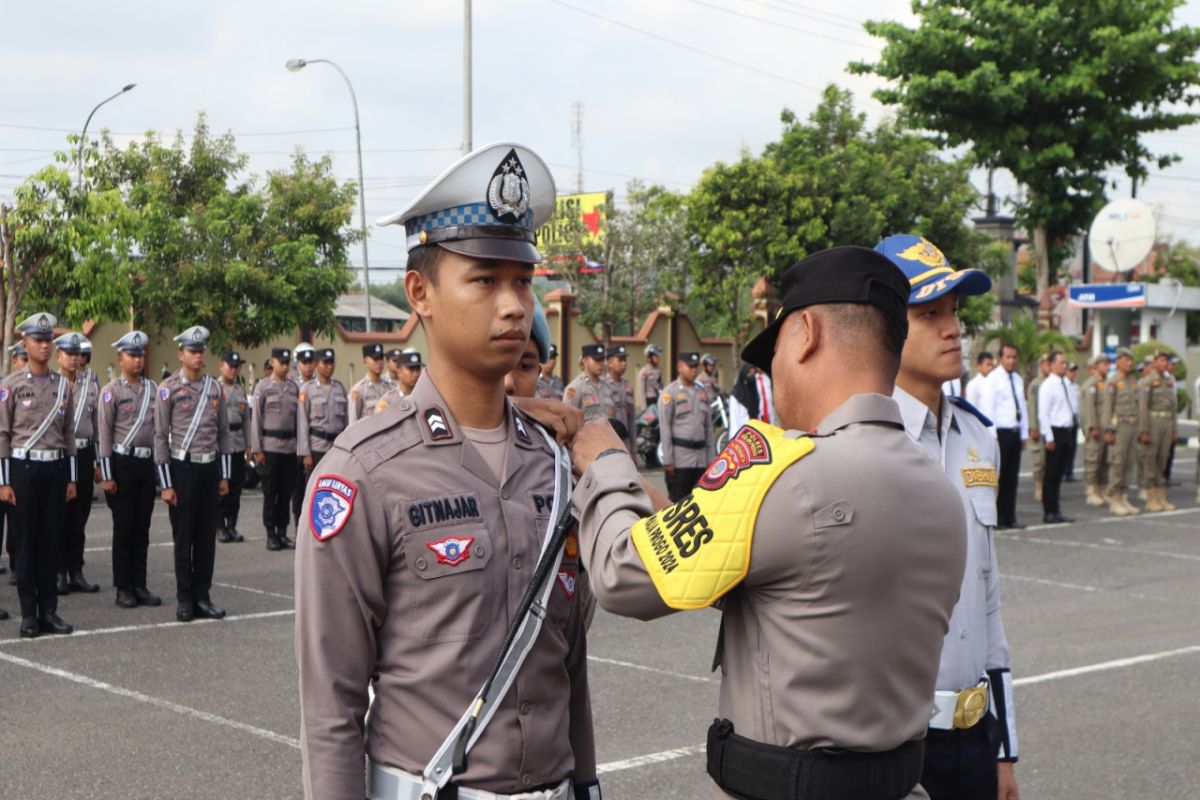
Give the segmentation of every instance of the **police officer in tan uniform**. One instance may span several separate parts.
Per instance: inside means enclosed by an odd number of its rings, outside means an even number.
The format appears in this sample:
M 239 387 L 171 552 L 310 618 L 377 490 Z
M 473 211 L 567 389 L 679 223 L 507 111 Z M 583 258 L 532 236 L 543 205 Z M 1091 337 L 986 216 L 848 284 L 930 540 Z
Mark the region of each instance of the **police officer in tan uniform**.
M 293 351 L 293 357 L 296 363 L 296 373 L 294 380 L 298 389 L 302 389 L 304 385 L 315 379 L 316 369 L 316 349 L 309 342 L 300 342 Z M 298 463 L 296 469 L 295 479 L 292 483 L 291 498 L 290 502 L 294 524 L 298 527 L 301 506 L 305 489 L 304 472 L 302 466 Z
M 617 415 L 617 406 L 611 386 L 603 379 L 605 368 L 605 346 L 601 344 L 589 344 L 581 347 L 581 372 L 566 388 L 563 397 L 564 402 L 581 410 L 586 420 L 599 419 L 614 419 Z
M 1117 352 L 1115 372 L 1107 379 L 1102 416 L 1107 453 L 1107 498 L 1110 512 L 1118 516 L 1134 515 L 1141 511 L 1128 500 L 1128 489 L 1132 475 L 1136 453 L 1135 447 L 1138 433 L 1138 413 L 1139 393 L 1137 379 L 1132 373 L 1134 361 L 1132 351 L 1121 347 Z
M 222 619 L 226 612 L 211 601 L 211 591 L 215 554 L 215 538 L 219 515 L 219 499 L 228 493 L 233 447 L 229 432 L 226 406 L 219 382 L 202 373 L 209 331 L 202 326 L 193 326 L 175 337 L 182 369 L 161 381 L 155 406 L 154 456 L 161 497 L 168 506 L 173 538 L 177 604 L 176 619 L 188 623 L 194 618 Z
M 689 493 L 715 455 L 715 446 L 710 404 L 706 389 L 698 382 L 699 352 L 681 351 L 677 359 L 677 378 L 658 396 L 659 428 L 668 493 L 673 502 L 681 499 Z
M 236 528 L 240 510 L 240 500 L 246 482 L 247 460 L 251 457 L 247 440 L 252 413 L 248 397 L 239 378 L 243 359 L 237 351 L 229 351 L 220 356 L 220 386 L 226 407 L 232 448 L 229 492 L 220 499 L 220 517 L 217 533 L 218 541 L 225 543 L 244 541 L 244 537 Z
M 402 351 L 397 351 L 396 366 L 396 381 L 376 404 L 376 412 L 383 410 L 403 397 L 411 394 L 421 375 L 424 365 L 420 352 L 414 348 L 409 348 Z
M 75 439 L 77 471 L 82 477 L 76 484 L 76 498 L 67 504 L 56 588 L 60 596 L 72 592 L 97 593 L 100 587 L 88 581 L 83 572 L 87 522 L 90 517 L 94 491 L 97 409 L 99 389 L 90 370 L 81 365 L 80 356 L 86 337 L 77 332 L 68 332 L 55 339 L 60 374 L 68 381 L 74 410 L 71 425 L 71 435 Z
M 613 613 L 645 619 L 720 602 L 722 621 L 715 662 L 721 666 L 719 719 L 709 730 L 707 764 L 721 797 L 790 800 L 920 797 L 923 740 L 930 721 L 943 640 L 963 580 L 966 551 L 963 502 L 937 462 L 909 439 L 892 393 L 906 332 L 909 280 L 884 256 L 861 247 L 839 247 L 813 254 L 783 274 L 781 315 L 745 348 L 742 358 L 772 375 L 777 413 L 787 431 L 754 420 L 735 434 L 690 496 L 654 515 L 633 463 L 610 432 L 589 422 L 576 436 L 572 448 L 576 466 L 585 470 L 572 498 L 580 520 L 580 553 L 600 605 Z
M 710 403 L 719 396 L 719 390 L 717 368 L 719 363 L 717 358 L 709 353 L 704 353 L 701 358 L 701 370 L 698 374 L 696 380 L 705 390 L 707 398 Z
M 11 521 L 12 505 L 0 503 L 0 538 L 6 539 L 4 551 L 8 554 L 8 567 L 0 561 L 0 576 L 9 571 L 9 584 L 15 586 L 17 582 L 15 565 L 16 557 L 16 544 Z M 9 347 L 9 374 L 23 370 L 29 358 L 21 342 L 17 342 Z M 5 527 L 8 532 L 7 538 L 2 535 Z
M 1139 440 L 1146 446 L 1143 456 L 1142 480 L 1148 497 L 1147 511 L 1173 511 L 1176 507 L 1166 498 L 1167 484 L 1165 473 L 1171 445 L 1176 436 L 1177 397 L 1175 380 L 1168 368 L 1170 355 L 1166 351 L 1160 350 L 1155 352 L 1151 371 L 1139 382 L 1140 392 L 1138 411 Z
M 285 346 L 272 349 L 272 374 L 257 386 L 252 401 L 250 447 L 262 477 L 263 505 L 262 517 L 266 533 L 266 550 L 273 551 L 295 548 L 295 541 L 287 536 L 290 503 L 294 482 L 298 479 L 297 440 L 297 415 L 299 390 L 296 383 L 286 378 L 291 353 Z
M 643 407 L 648 407 L 656 404 L 662 389 L 662 372 L 659 366 L 662 350 L 658 345 L 650 344 L 643 350 L 646 362 L 639 371 L 638 376 L 639 389 Z
M 375 413 L 378 402 L 393 386 L 391 382 L 382 378 L 384 349 L 381 343 L 362 345 L 363 361 L 368 373 L 351 388 L 349 398 L 349 419 L 351 423 Z
M 550 399 L 562 399 L 565 387 L 562 380 L 555 371 L 557 366 L 558 350 L 556 345 L 551 344 L 545 361 L 541 363 L 537 382 L 536 397 Z
M 296 552 L 296 647 L 299 664 L 305 797 L 326 800 L 415 800 L 427 794 L 469 800 L 598 798 L 591 727 L 577 542 L 569 538 L 554 578 L 542 626 L 510 688 L 445 791 L 423 791 L 425 770 L 488 678 L 519 600 L 529 585 L 553 513 L 568 497 L 555 497 L 556 461 L 551 442 L 504 398 L 504 379 L 526 349 L 535 299 L 531 289 L 537 228 L 553 213 L 555 193 L 549 170 L 538 156 L 519 145 L 491 145 L 462 158 L 389 223 L 404 223 L 410 246 L 405 290 L 428 335 L 430 365 L 412 394 L 343 432 L 309 484 L 306 506 L 307 530 Z M 367 716 L 368 686 L 373 684 L 376 698 Z
M 56 318 L 48 313 L 35 313 L 16 326 L 29 357 L 25 370 L 8 375 L 0 386 L 0 501 L 13 506 L 12 529 L 17 538 L 16 576 L 21 615 L 20 637 L 31 638 L 44 633 L 71 634 L 74 629 L 57 614 L 58 600 L 56 582 L 66 504 L 75 499 L 77 479 L 73 425 L 73 398 L 66 379 L 48 369 Z
M 615 419 L 621 422 L 631 455 L 636 453 L 636 410 L 633 386 L 624 377 L 628 363 L 628 355 L 626 345 L 609 345 L 606 351 L 606 374 L 604 378 L 608 383 L 615 403 Z
M 147 334 L 134 329 L 114 343 L 121 373 L 101 390 L 98 414 L 98 461 L 103 489 L 113 520 L 113 583 L 116 590 L 115 605 L 124 608 L 161 605 L 161 599 L 147 589 L 147 560 L 151 520 L 157 492 L 153 455 L 154 435 L 154 406 L 158 386 L 143 375 Z
M 1080 387 L 1080 408 L 1079 413 L 1080 425 L 1085 438 L 1085 473 L 1087 505 L 1097 507 L 1106 505 L 1105 459 L 1107 454 L 1104 433 L 1105 426 L 1103 412 L 1105 393 L 1105 383 L 1109 362 L 1107 355 L 1100 353 L 1089 361 L 1089 376 Z
M 336 353 L 331 347 L 319 350 L 315 379 L 302 387 L 299 397 L 299 408 L 297 420 L 297 452 L 301 459 L 304 472 L 304 483 L 331 448 L 335 439 L 348 425 L 348 393 L 341 381 L 332 377 L 336 362 Z M 302 535 L 297 522 L 297 536 Z

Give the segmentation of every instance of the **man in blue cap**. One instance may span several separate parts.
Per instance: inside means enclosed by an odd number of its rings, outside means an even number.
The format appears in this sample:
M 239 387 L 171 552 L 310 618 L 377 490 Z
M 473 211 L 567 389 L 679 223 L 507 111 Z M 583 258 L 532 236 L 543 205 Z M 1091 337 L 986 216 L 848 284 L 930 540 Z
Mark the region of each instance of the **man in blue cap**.
M 958 491 L 966 514 L 967 564 L 983 566 L 965 570 L 962 585 L 942 647 L 933 712 L 926 741 L 922 784 L 933 800 L 1017 800 L 1017 789 L 1013 771 L 1017 748 L 1009 649 L 1000 613 L 999 572 L 992 532 L 997 522 L 996 500 L 1000 452 L 989 420 L 962 397 L 949 397 L 942 392 L 943 381 L 956 376 L 961 368 L 961 330 L 957 315 L 959 298 L 990 292 L 992 279 L 978 269 L 952 269 L 941 251 L 925 239 L 911 235 L 892 235 L 874 248 L 890 258 L 910 280 L 908 331 L 893 396 L 899 406 L 907 435 L 939 463 Z

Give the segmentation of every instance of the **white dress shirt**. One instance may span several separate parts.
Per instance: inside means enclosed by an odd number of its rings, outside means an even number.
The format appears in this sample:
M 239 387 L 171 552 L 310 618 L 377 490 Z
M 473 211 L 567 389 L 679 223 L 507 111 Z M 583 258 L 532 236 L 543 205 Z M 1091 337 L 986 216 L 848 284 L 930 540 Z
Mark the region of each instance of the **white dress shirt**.
M 1010 373 L 1001 365 L 993 369 L 986 379 L 981 397 L 980 411 L 993 422 L 994 427 L 988 429 L 994 433 L 996 428 L 1019 429 L 1020 439 L 1025 442 L 1029 434 L 1029 417 L 1022 377 L 1016 373 Z
M 963 394 L 962 382 L 961 378 L 955 378 L 943 382 L 942 389 L 943 394 L 954 397 L 961 397 Z
M 981 373 L 976 373 L 968 382 L 966 387 L 965 394 L 966 400 L 974 407 L 981 409 L 983 401 L 982 398 L 986 381 L 986 376 Z
M 1076 426 L 1076 416 L 1071 406 L 1069 383 L 1065 376 L 1049 375 L 1038 389 L 1038 418 L 1039 429 L 1047 442 L 1054 442 L 1053 428 L 1070 428 Z

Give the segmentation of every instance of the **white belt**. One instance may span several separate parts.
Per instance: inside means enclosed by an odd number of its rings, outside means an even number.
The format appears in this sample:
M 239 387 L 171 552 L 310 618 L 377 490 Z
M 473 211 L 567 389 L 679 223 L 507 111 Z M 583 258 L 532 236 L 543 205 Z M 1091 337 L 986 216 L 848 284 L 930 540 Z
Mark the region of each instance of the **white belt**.
M 433 800 L 421 794 L 423 782 L 421 777 L 398 769 L 381 765 L 371 761 L 369 765 L 367 792 L 368 800 Z M 573 796 L 573 787 L 570 779 L 565 779 L 562 783 L 551 789 L 513 794 L 498 794 L 483 790 L 464 787 L 458 787 L 458 797 L 462 800 L 570 800 Z
M 219 454 L 215 451 L 203 453 L 190 453 L 186 450 L 170 450 L 170 457 L 175 460 L 188 461 L 198 464 L 206 464 L 214 462 Z
M 153 453 L 152 448 L 148 447 L 125 447 L 119 444 L 113 444 L 113 451 L 118 454 L 141 459 L 147 459 L 152 457 Z
M 78 438 L 74 440 L 77 451 L 89 447 L 92 443 L 92 439 L 84 439 Z
M 987 679 L 982 679 L 979 684 L 959 692 L 947 691 L 935 691 L 932 715 L 929 722 L 929 728 L 943 730 L 967 729 L 974 726 L 986 713 L 990 704 Z M 977 696 L 982 692 L 981 698 Z
M 63 458 L 64 453 L 62 449 L 38 449 L 14 448 L 12 452 L 12 457 L 21 460 L 26 460 L 40 462 L 50 462 L 57 461 Z

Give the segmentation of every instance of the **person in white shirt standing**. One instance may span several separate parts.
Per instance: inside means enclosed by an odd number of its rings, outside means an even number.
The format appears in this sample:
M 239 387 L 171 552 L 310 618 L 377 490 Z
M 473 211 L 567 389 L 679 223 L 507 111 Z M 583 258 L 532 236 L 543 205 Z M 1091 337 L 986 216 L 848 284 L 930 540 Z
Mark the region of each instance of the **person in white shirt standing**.
M 966 401 L 976 408 L 982 408 L 982 397 L 987 376 L 993 371 L 995 364 L 995 357 L 990 351 L 981 351 L 976 358 L 977 373 L 968 381 L 965 391 Z
M 1038 425 L 1045 442 L 1046 460 L 1043 482 L 1043 522 L 1049 524 L 1062 523 L 1074 521 L 1061 513 L 1060 498 L 1061 485 L 1066 469 L 1066 460 L 1073 452 L 1073 438 L 1077 429 L 1077 417 L 1072 407 L 1069 384 L 1067 377 L 1068 365 L 1063 352 L 1055 351 L 1049 357 L 1050 374 L 1038 389 Z
M 1010 343 L 1004 343 L 1000 349 L 1000 367 L 989 374 L 982 393 L 980 409 L 993 423 L 1000 450 L 1000 469 L 997 508 L 998 523 L 995 529 L 1024 528 L 1016 521 L 1015 508 L 1021 454 L 1029 435 L 1029 414 L 1025 399 L 1024 382 L 1018 372 L 1018 348 Z

